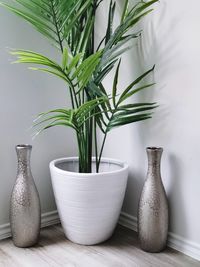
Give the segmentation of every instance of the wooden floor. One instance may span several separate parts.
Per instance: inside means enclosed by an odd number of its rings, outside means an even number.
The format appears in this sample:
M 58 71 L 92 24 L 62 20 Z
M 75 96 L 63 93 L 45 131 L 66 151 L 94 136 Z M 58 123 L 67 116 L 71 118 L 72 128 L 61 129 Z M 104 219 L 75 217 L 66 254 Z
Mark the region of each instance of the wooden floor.
M 0 267 L 4 266 L 7 267 L 45 267 L 49 266 L 56 267 L 62 267 L 66 266 L 69 267 L 166 267 L 170 266 L 175 267 L 200 267 L 200 262 L 196 261 L 193 259 L 175 251 L 170 249 L 168 249 L 161 253 L 155 254 L 146 253 L 139 249 L 136 233 L 121 226 L 118 227 L 113 237 L 108 241 L 100 245 L 92 246 L 81 246 L 72 243 L 65 238 L 61 227 L 59 225 L 46 228 L 41 231 L 41 236 L 39 244 L 36 247 L 25 249 L 16 248 L 13 244 L 11 239 L 4 240 L 0 242 Z

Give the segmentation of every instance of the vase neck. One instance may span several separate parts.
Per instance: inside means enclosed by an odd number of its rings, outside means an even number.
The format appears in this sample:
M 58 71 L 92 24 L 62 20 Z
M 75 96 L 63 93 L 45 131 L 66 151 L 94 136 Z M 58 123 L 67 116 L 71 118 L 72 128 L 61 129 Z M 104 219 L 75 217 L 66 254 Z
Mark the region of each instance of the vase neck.
M 154 173 L 160 176 L 160 166 L 161 158 L 163 150 L 162 148 L 158 147 L 149 147 L 145 150 L 147 151 L 148 161 L 148 172 Z
M 18 161 L 18 173 L 31 173 L 30 166 L 30 159 L 32 147 L 31 145 L 18 145 L 16 146 L 16 150 Z

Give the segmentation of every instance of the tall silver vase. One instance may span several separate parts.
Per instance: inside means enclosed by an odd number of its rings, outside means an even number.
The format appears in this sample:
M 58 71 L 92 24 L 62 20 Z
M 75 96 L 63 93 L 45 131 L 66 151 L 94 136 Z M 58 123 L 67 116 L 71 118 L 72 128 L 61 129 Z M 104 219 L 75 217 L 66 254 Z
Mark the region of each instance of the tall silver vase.
M 17 145 L 16 149 L 18 160 L 18 169 L 16 181 L 13 190 L 11 197 L 10 214 L 11 230 L 14 244 L 18 247 L 29 247 L 35 245 L 38 241 L 40 231 L 41 219 L 41 211 L 40 204 L 39 195 L 32 176 L 30 164 L 30 157 L 32 146 L 28 145 Z
M 167 199 L 164 187 L 161 179 L 160 170 L 160 163 L 163 150 L 162 148 L 152 147 L 147 147 L 148 163 L 148 167 L 147 178 L 144 185 L 139 203 L 138 216 L 138 232 L 140 244 L 142 249 L 148 252 L 159 252 L 163 250 L 166 246 L 167 237 L 168 231 L 168 206 Z

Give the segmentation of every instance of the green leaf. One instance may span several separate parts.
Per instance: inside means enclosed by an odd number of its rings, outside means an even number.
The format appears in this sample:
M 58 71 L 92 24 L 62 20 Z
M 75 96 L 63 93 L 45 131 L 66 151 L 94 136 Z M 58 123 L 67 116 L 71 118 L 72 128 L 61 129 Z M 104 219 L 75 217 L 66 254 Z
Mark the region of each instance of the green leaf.
M 126 116 L 118 118 L 119 119 L 112 120 L 109 124 L 107 131 L 109 131 L 115 127 L 126 125 L 131 123 L 140 121 L 150 119 L 151 117 L 151 113 L 146 113 L 148 114 L 145 114 L 129 116 L 126 117 Z
M 80 64 L 81 59 L 82 59 L 84 54 L 82 53 L 78 53 L 77 55 L 73 57 L 69 65 L 68 70 L 69 75 L 71 71 L 72 73 L 72 69 L 76 67 L 79 62 Z
M 56 126 L 65 126 L 70 127 L 77 131 L 78 132 L 79 130 L 76 124 L 75 115 L 74 117 L 75 112 L 72 110 L 60 109 L 56 109 L 54 110 L 50 110 L 50 111 L 39 114 L 35 121 L 34 122 L 33 127 L 36 127 L 40 125 L 47 124 L 36 132 L 38 134 L 47 129 Z M 48 124 L 45 123 L 48 122 Z
M 67 67 L 68 63 L 69 56 L 67 48 L 65 47 L 63 50 L 62 66 L 62 69 L 65 71 Z
M 125 89 L 121 95 L 120 100 L 119 98 L 119 103 L 121 103 L 126 95 L 128 94 L 131 89 L 143 79 L 150 73 L 154 70 L 155 66 L 155 64 L 152 68 L 140 76 L 135 80 Z
M 59 114 L 52 116 L 42 119 L 41 118 L 43 117 L 40 117 L 41 120 L 37 122 L 34 123 L 33 127 L 35 127 L 44 123 L 45 122 L 51 121 L 50 122 L 52 123 L 53 120 L 55 123 L 55 118 L 57 122 L 57 120 L 67 120 L 70 118 L 64 115 L 57 115 Z
M 86 90 L 88 94 L 91 98 L 92 99 L 97 97 L 108 96 L 104 94 L 101 89 L 99 85 L 98 87 L 92 80 L 88 85 L 86 89 Z
M 105 97 L 100 97 L 102 98 L 98 98 L 88 101 L 79 107 L 75 113 L 75 117 L 78 123 L 79 127 L 90 117 L 92 111 L 94 111 L 97 106 L 98 106 L 103 102 L 107 100 Z
M 66 79 L 65 75 L 64 75 L 61 73 L 57 71 L 52 70 L 44 68 L 40 68 L 30 67 L 28 68 L 35 71 L 47 72 L 46 73 L 52 74 L 60 78 L 66 82 L 68 83 L 68 79 Z
M 45 36 L 52 40 L 55 40 L 54 37 L 55 32 L 54 31 L 43 19 L 25 11 L 26 10 L 21 10 L 17 8 L 11 6 L 3 3 L 0 3 L 0 5 L 6 8 L 17 15 L 33 25 L 37 30 Z
M 152 103 L 136 103 L 130 104 L 122 105 L 118 107 L 117 106 L 117 111 L 130 109 L 139 107 L 148 106 L 156 105 L 158 103 L 154 102 Z
M 17 59 L 16 63 L 32 63 L 39 64 L 55 68 L 59 70 L 62 70 L 62 68 L 54 61 L 43 55 L 32 51 L 24 50 L 14 50 L 9 52 L 11 53 L 9 54 L 17 56 L 18 60 Z
M 113 105 L 116 106 L 116 101 L 115 101 L 117 89 L 118 79 L 119 74 L 119 70 L 121 62 L 121 60 L 120 60 L 117 67 L 115 74 L 114 80 L 113 82 L 112 97 L 113 101 Z
M 140 87 L 133 90 L 128 93 L 127 92 L 124 96 L 123 94 L 123 97 L 121 96 L 118 102 L 119 105 L 121 103 L 130 97 L 134 94 L 142 90 L 153 86 L 154 85 L 156 84 L 154 83 L 151 84 L 145 85 Z
M 71 110 L 63 109 L 56 109 L 52 110 L 49 110 L 51 111 L 39 113 L 37 118 L 36 119 L 36 120 L 40 118 L 41 116 L 45 116 L 50 114 L 53 113 L 60 113 L 65 115 L 66 116 L 71 117 Z
M 104 113 L 108 120 L 109 120 L 109 116 L 107 110 L 110 110 L 111 112 L 111 107 L 108 95 L 105 88 L 104 87 L 102 83 L 100 83 L 99 86 L 100 87 L 102 92 L 104 96 L 106 96 L 105 102 L 103 102 L 101 103 L 101 107 L 104 111 Z
M 84 13 L 91 4 L 94 1 L 92 0 L 86 0 L 83 5 L 79 8 L 71 19 L 68 24 L 66 23 L 65 22 L 66 27 L 64 27 L 64 31 L 63 38 L 66 38 L 71 30 L 74 26 L 83 13 Z
M 53 127 L 58 126 L 64 126 L 72 128 L 77 132 L 78 132 L 78 129 L 70 122 L 66 121 L 62 121 L 58 120 L 56 123 L 56 121 L 52 123 L 49 124 L 42 129 L 41 128 L 40 132 Z
M 129 47 L 121 48 L 123 49 L 119 50 L 114 53 L 108 58 L 104 60 L 102 64 L 105 65 L 109 64 L 109 62 L 111 62 L 115 60 L 118 60 L 119 57 L 126 52 L 131 49 L 130 45 Z
M 110 2 L 109 11 L 108 20 L 106 34 L 105 39 L 105 43 L 107 43 L 110 38 L 111 34 L 112 36 L 113 28 L 113 22 L 115 10 L 116 4 L 114 1 L 114 5 L 112 1 L 112 0 Z
M 71 78 L 73 80 L 76 78 L 78 81 L 79 85 L 79 89 L 77 93 L 81 93 L 80 92 L 87 84 L 92 78 L 98 64 L 99 64 L 102 52 L 100 51 L 99 51 L 94 54 L 93 54 L 86 59 L 78 66 L 76 70 L 73 74 Z
M 93 10 L 94 9 L 90 9 L 88 12 L 86 19 L 86 21 L 81 33 L 80 32 L 80 36 L 79 40 L 76 45 L 76 49 L 75 50 L 76 54 L 82 52 L 82 53 L 86 53 L 87 48 L 90 42 L 90 38 L 92 33 L 94 29 L 95 17 Z
M 60 16 L 62 19 L 59 27 L 59 31 L 65 30 L 64 29 L 68 23 L 76 13 L 79 9 L 81 5 L 82 1 L 72 1 L 71 9 L 69 5 L 68 5 L 67 9 L 66 7 L 64 10 L 62 5 L 60 5 L 58 11 L 59 9 L 58 13 L 59 11 Z M 66 11 L 66 14 L 63 20 L 63 16 Z M 66 4 L 69 1 L 65 1 Z
M 125 0 L 124 6 L 121 18 L 121 24 L 123 22 L 128 12 L 129 0 Z
M 111 61 L 107 66 L 100 71 L 97 72 L 95 78 L 95 82 L 96 84 L 100 84 L 103 80 L 113 68 L 115 65 L 115 64 L 118 60 L 119 59 L 114 59 L 116 60 Z
M 159 106 L 149 106 L 147 107 L 136 108 L 134 109 L 128 110 L 124 110 L 117 113 L 113 116 L 113 119 L 123 116 L 132 115 L 136 113 L 138 113 L 154 109 Z
M 57 63 L 49 58 L 37 53 L 31 51 L 23 50 L 18 50 L 14 51 L 12 51 L 9 53 L 18 57 L 18 60 L 13 63 L 23 63 L 40 65 L 49 68 L 30 68 L 33 70 L 37 70 L 49 73 L 55 75 L 60 78 L 64 80 L 68 84 L 70 88 L 74 88 L 74 86 L 69 76 L 66 72 L 63 71 L 62 66 L 61 66 Z
M 147 8 L 151 6 L 155 3 L 159 1 L 157 0 L 154 0 L 146 2 L 141 2 L 141 5 L 139 2 L 139 5 L 134 6 L 136 7 L 135 11 L 135 15 L 136 15 L 142 12 Z

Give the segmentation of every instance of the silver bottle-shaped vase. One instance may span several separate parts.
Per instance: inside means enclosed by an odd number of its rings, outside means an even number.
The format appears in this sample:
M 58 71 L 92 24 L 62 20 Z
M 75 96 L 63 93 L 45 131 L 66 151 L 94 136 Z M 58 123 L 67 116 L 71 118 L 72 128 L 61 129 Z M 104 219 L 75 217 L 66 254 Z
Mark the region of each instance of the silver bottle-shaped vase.
M 168 204 L 165 190 L 162 181 L 160 171 L 160 163 L 163 149 L 158 147 L 147 147 L 148 163 L 148 168 L 147 177 L 142 191 L 141 196 L 139 203 L 138 214 L 138 235 L 140 243 L 141 248 L 145 251 L 150 252 L 159 252 L 163 250 L 166 246 L 167 237 L 168 231 Z
M 30 158 L 32 147 L 31 145 L 17 145 L 16 149 L 18 160 L 18 165 L 17 176 L 15 184 L 12 193 L 11 197 L 10 210 L 10 216 L 11 230 L 14 244 L 18 247 L 29 247 L 34 245 L 38 242 L 40 230 L 41 220 L 41 211 L 40 204 L 39 195 L 32 176 L 30 164 Z

